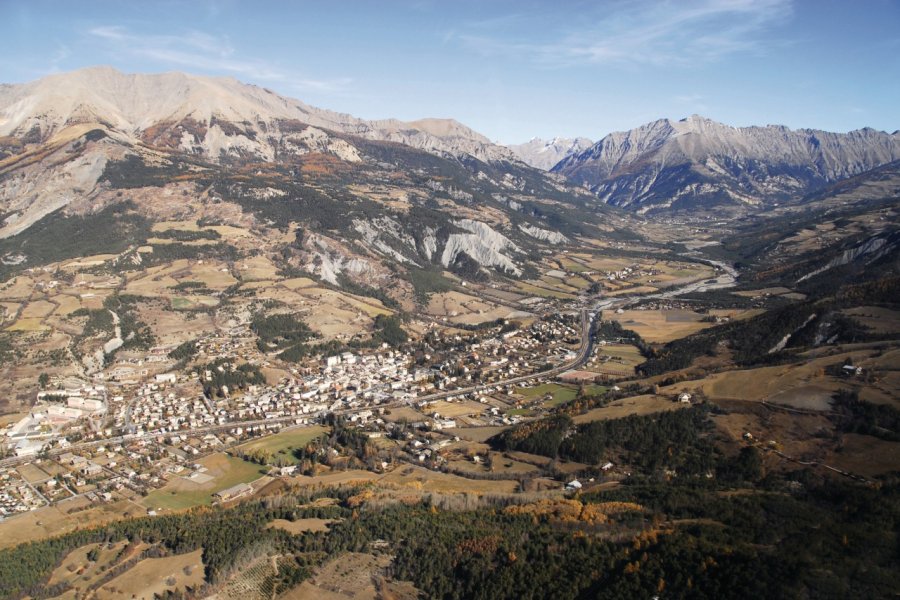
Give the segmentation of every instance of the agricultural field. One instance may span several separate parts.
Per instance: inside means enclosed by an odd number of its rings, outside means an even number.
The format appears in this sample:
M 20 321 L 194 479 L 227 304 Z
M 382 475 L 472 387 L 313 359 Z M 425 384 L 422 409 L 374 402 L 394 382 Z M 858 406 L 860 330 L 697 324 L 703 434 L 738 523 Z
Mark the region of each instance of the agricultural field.
M 318 437 L 326 436 L 330 431 L 328 427 L 314 426 L 287 429 L 273 435 L 266 436 L 260 439 L 248 442 L 237 447 L 236 451 L 248 454 L 259 453 L 270 455 L 273 460 L 277 459 L 289 464 L 295 464 L 299 461 L 294 457 L 293 450 L 301 449 Z
M 635 368 L 646 360 L 637 347 L 630 344 L 620 344 L 616 343 L 596 346 L 596 355 L 585 365 L 584 369 L 589 371 L 614 377 L 629 377 L 633 376 Z
M 576 398 L 579 389 L 575 386 L 553 383 L 544 383 L 539 385 L 530 387 L 519 387 L 515 388 L 514 393 L 522 396 L 527 401 L 531 401 L 549 395 L 553 398 L 544 402 L 543 405 L 549 408 L 561 405 L 567 403 Z
M 603 317 L 619 322 L 622 327 L 635 332 L 645 340 L 652 343 L 665 343 L 688 336 L 699 331 L 716 325 L 715 321 L 703 321 L 707 316 L 722 317 L 728 317 L 734 319 L 748 318 L 760 313 L 759 311 L 741 310 L 710 311 L 709 315 L 683 309 L 662 309 L 660 310 L 625 310 L 621 312 L 605 312 Z
M 207 468 L 205 475 L 211 476 L 210 480 L 200 483 L 174 475 L 165 486 L 149 494 L 141 503 L 149 509 L 173 511 L 182 510 L 201 505 L 210 505 L 213 501 L 213 494 L 219 491 L 241 483 L 248 483 L 256 480 L 263 476 L 266 469 L 255 464 L 221 453 L 217 453 L 198 460 L 199 464 Z
M 474 296 L 454 291 L 432 294 L 426 308 L 426 314 L 445 320 L 450 323 L 469 324 L 475 324 L 507 317 L 513 311 L 509 308 L 496 303 L 486 301 Z

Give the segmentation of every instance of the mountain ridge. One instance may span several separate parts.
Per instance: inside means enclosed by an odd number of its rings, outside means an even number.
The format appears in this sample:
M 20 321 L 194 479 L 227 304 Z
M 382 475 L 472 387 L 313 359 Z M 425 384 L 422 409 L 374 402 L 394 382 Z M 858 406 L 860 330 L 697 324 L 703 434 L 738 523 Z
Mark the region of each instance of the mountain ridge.
M 762 207 L 808 194 L 826 184 L 855 175 L 900 158 L 900 134 L 890 134 L 866 128 L 845 133 L 835 133 L 811 129 L 794 130 L 780 125 L 733 127 L 696 115 L 680 120 L 660 119 L 628 131 L 611 133 L 586 150 L 563 159 L 551 171 L 564 176 L 572 183 L 589 188 L 603 202 L 643 212 L 729 205 L 745 208 Z
M 377 141 L 392 141 L 458 158 L 469 156 L 488 162 L 518 160 L 512 152 L 455 120 L 430 118 L 407 122 L 395 119 L 365 120 L 347 114 L 314 107 L 295 99 L 282 96 L 266 88 L 244 83 L 230 77 L 211 77 L 191 75 L 176 71 L 158 74 L 125 74 L 111 67 L 101 66 L 53 75 L 23 84 L 9 84 L 0 89 L 0 135 L 44 141 L 67 125 L 94 121 L 130 134 L 139 134 L 156 125 L 188 121 L 205 125 L 208 131 L 219 121 L 245 124 L 257 136 L 267 133 L 274 123 L 296 121 L 310 126 L 358 136 Z

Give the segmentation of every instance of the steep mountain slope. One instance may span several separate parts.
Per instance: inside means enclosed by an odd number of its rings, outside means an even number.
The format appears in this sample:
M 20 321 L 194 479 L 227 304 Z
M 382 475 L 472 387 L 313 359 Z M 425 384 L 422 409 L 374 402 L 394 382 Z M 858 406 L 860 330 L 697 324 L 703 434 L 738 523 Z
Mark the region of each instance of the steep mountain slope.
M 426 119 L 407 123 L 394 119 L 369 121 L 307 105 L 300 101 L 280 96 L 267 89 L 242 83 L 230 78 L 200 77 L 177 72 L 158 74 L 125 74 L 109 67 L 95 67 L 51 76 L 26 84 L 0 86 L 0 136 L 10 136 L 27 142 L 45 141 L 67 125 L 91 122 L 157 142 L 163 137 L 170 146 L 192 152 L 201 152 L 211 159 L 248 152 L 263 158 L 273 158 L 272 139 L 293 131 L 298 123 L 375 140 L 393 141 L 434 152 L 460 157 L 472 156 L 484 161 L 515 160 L 515 156 L 506 148 L 491 143 L 487 138 L 452 120 Z M 223 145 L 221 137 L 241 134 L 244 140 Z
M 556 137 L 548 141 L 538 138 L 534 138 L 527 142 L 522 144 L 508 146 L 522 161 L 533 167 L 549 171 L 558 163 L 569 156 L 583 152 L 593 145 L 592 141 L 586 138 L 562 138 Z
M 135 250 L 149 241 L 154 223 L 171 219 L 210 222 L 249 230 L 257 241 L 237 250 L 265 249 L 282 271 L 298 270 L 336 285 L 388 290 L 398 298 L 410 300 L 412 272 L 445 270 L 478 280 L 523 277 L 544 249 L 569 243 L 578 236 L 633 237 L 620 218 L 615 228 L 608 224 L 606 207 L 596 207 L 588 193 L 561 185 L 557 180 L 516 160 L 510 152 L 455 121 L 430 119 L 407 123 L 391 120 L 370 122 L 318 109 L 233 80 L 195 77 L 178 73 L 127 76 L 109 68 L 95 68 L 0 89 L 0 255 L 4 274 L 87 254 L 121 254 L 120 260 L 140 264 L 147 259 Z M 178 251 L 197 258 L 207 250 L 190 247 Z
M 604 202 L 643 212 L 688 210 L 692 212 L 708 208 L 744 211 L 799 198 L 830 183 L 852 176 L 900 158 L 900 132 L 891 134 L 865 129 L 842 134 L 811 130 L 791 130 L 782 126 L 750 127 L 740 128 L 727 126 L 699 116 L 693 116 L 676 122 L 666 119 L 656 121 L 630 131 L 610 134 L 583 152 L 565 159 L 552 169 L 577 184 L 587 186 Z

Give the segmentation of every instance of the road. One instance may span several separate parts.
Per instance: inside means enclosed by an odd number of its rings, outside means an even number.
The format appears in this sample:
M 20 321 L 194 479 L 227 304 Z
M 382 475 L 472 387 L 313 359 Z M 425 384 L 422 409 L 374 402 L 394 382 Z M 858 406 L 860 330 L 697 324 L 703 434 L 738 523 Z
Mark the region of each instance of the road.
M 443 391 L 411 399 L 370 406 L 337 410 L 334 414 L 351 414 L 379 408 L 394 408 L 407 405 L 411 402 L 431 401 L 483 391 L 488 388 L 511 385 L 517 385 L 553 376 L 582 366 L 590 357 L 593 343 L 590 333 L 593 322 L 603 310 L 612 310 L 639 300 L 670 298 L 689 293 L 711 289 L 723 289 L 735 285 L 737 272 L 728 265 L 714 261 L 703 261 L 720 268 L 722 273 L 716 277 L 714 284 L 707 280 L 695 282 L 678 288 L 653 294 L 597 299 L 591 308 L 581 308 L 581 344 L 575 358 L 548 370 L 510 378 L 499 381 Z M 299 418 L 318 418 L 331 411 L 248 421 L 236 421 L 189 430 L 193 435 L 232 429 L 236 427 L 249 427 L 292 422 Z M 133 433 L 109 438 L 73 444 L 65 448 L 54 448 L 48 454 L 52 456 L 67 452 L 73 452 L 102 445 L 118 445 L 146 438 L 156 438 L 160 433 Z M 0 461 L 0 469 L 35 460 L 33 456 L 21 457 L 10 457 Z

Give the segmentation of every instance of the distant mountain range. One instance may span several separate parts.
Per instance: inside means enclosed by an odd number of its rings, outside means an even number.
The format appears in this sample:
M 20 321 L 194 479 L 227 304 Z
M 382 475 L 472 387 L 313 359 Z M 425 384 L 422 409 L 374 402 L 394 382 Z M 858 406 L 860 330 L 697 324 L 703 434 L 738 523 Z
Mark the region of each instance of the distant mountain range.
M 538 199 L 560 211 L 569 201 L 550 200 L 556 196 L 615 206 L 641 214 L 678 214 L 725 217 L 768 209 L 777 204 L 795 203 L 830 184 L 900 159 L 900 134 L 864 129 L 844 134 L 771 126 L 735 128 L 696 115 L 677 121 L 662 119 L 626 132 L 611 133 L 594 144 L 585 138 L 540 140 L 504 147 L 452 119 L 425 119 L 407 122 L 391 119 L 370 121 L 315 107 L 230 78 L 201 77 L 181 73 L 125 74 L 107 66 L 54 75 L 26 84 L 0 86 L 0 237 L 18 234 L 40 219 L 94 189 L 110 162 L 132 154 L 163 153 L 168 157 L 190 157 L 215 165 L 262 163 L 288 165 L 322 155 L 340 164 L 387 169 L 401 150 L 406 159 L 412 149 L 446 160 L 427 182 L 430 190 L 466 198 L 492 198 L 507 210 L 527 199 Z M 83 150 L 98 135 L 115 143 L 100 152 Z M 50 162 L 46 156 L 78 141 L 78 149 Z M 422 180 L 415 158 L 404 174 Z M 546 208 L 529 212 L 547 220 Z
M 662 119 L 626 132 L 611 133 L 586 150 L 563 159 L 551 170 L 576 184 L 587 187 L 603 202 L 643 213 L 668 212 L 695 212 L 707 209 L 741 211 L 764 208 L 775 203 L 795 201 L 827 184 L 855 175 L 900 158 L 900 132 L 892 134 L 866 129 L 841 134 L 808 129 L 792 130 L 782 126 L 750 127 L 732 127 L 695 115 L 679 121 Z
M 586 138 L 564 138 L 556 137 L 548 141 L 538 138 L 533 138 L 526 143 L 508 146 L 522 161 L 533 167 L 547 171 L 551 169 L 562 160 L 572 155 L 582 152 L 592 146 L 593 142 Z
M 274 146 L 300 124 L 361 137 L 370 140 L 397 142 L 416 148 L 457 157 L 470 156 L 486 161 L 517 160 L 512 152 L 452 119 L 425 119 L 409 122 L 392 119 L 370 121 L 310 106 L 298 100 L 283 97 L 267 89 L 242 83 L 234 79 L 196 76 L 175 72 L 160 74 L 124 74 L 110 67 L 94 67 L 46 77 L 26 84 L 0 86 L 0 136 L 10 136 L 27 141 L 46 141 L 66 126 L 79 123 L 100 123 L 113 130 L 178 150 L 205 155 L 209 158 L 255 155 L 264 159 L 273 159 L 278 151 Z M 325 148 L 330 142 L 320 139 L 313 142 Z

